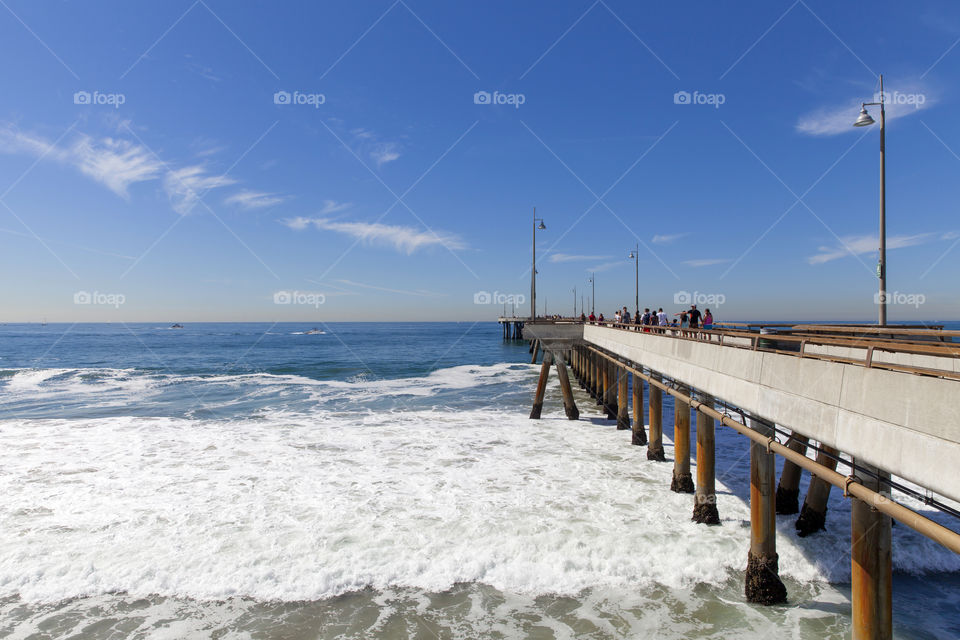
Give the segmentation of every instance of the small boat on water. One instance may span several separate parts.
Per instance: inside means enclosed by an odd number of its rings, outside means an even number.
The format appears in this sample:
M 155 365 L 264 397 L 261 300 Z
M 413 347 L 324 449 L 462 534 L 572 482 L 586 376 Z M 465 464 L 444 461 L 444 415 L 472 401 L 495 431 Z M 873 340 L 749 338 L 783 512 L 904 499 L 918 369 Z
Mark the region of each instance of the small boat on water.
M 170 329 L 183 329 L 184 327 L 183 325 L 179 323 L 176 323 L 172 325 L 171 324 Z
M 315 327 L 303 333 L 306 335 L 323 334 L 324 332 L 320 330 Z

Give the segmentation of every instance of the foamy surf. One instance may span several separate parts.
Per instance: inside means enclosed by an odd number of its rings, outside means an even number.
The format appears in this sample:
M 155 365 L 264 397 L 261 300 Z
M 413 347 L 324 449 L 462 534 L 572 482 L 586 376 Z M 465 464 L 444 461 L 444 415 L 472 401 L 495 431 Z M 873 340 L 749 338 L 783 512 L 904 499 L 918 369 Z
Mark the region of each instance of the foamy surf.
M 158 371 L 77 369 L 7 371 L 2 380 L 21 380 L 8 392 L 24 404 L 127 396 L 131 407 L 151 407 L 155 414 L 30 418 L 5 417 L 0 429 L 0 612 L 16 638 L 51 627 L 79 633 L 87 620 L 115 620 L 102 629 L 160 638 L 207 634 L 214 628 L 241 638 L 279 629 L 310 637 L 485 636 L 497 630 L 505 636 L 589 637 L 699 637 L 842 636 L 847 631 L 849 607 L 843 585 L 849 578 L 849 504 L 834 491 L 825 532 L 802 540 L 793 534 L 793 517 L 778 518 L 779 569 L 790 590 L 791 606 L 773 611 L 754 608 L 742 599 L 742 576 L 749 533 L 747 440 L 718 427 L 718 505 L 721 527 L 691 524 L 691 496 L 669 492 L 672 465 L 647 462 L 643 450 L 592 412 L 592 400 L 577 392 L 584 419 L 573 424 L 563 417 L 557 388 L 551 385 L 543 421 L 525 418 L 537 368 L 525 364 L 449 366 L 423 376 L 394 379 L 352 377 L 350 381 L 259 373 L 189 375 Z M 920 574 L 960 570 L 957 557 L 902 526 L 897 528 L 893 553 L 897 571 Z M 196 397 L 212 405 L 199 413 L 180 403 Z M 926 598 L 957 609 L 949 594 L 927 593 Z

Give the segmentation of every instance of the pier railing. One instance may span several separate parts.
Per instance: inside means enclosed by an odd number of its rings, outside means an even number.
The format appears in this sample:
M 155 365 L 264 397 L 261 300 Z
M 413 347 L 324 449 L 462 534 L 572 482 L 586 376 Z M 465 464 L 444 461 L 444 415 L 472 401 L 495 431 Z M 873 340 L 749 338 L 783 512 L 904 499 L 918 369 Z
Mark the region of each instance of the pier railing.
M 673 339 L 712 342 L 722 346 L 778 353 L 804 358 L 810 358 L 923 375 L 960 379 L 960 343 L 951 341 L 960 336 L 960 331 L 888 327 L 839 327 L 827 325 L 798 325 L 794 324 L 756 325 L 758 331 L 725 328 L 711 329 L 594 321 L 587 321 L 585 324 L 643 333 Z M 553 324 L 572 324 L 575 320 L 549 322 Z

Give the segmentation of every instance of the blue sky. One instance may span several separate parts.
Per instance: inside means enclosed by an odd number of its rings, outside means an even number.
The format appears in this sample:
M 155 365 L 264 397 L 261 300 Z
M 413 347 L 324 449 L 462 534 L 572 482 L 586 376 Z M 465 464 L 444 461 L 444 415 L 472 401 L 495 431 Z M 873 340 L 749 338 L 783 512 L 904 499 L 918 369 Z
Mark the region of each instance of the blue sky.
M 861 101 L 873 101 L 881 72 L 888 92 L 887 163 L 888 270 L 892 320 L 945 320 L 960 317 L 956 280 L 960 259 L 957 203 L 960 139 L 955 78 L 960 70 L 960 6 L 950 2 L 838 3 L 814 0 L 731 3 L 542 2 L 401 0 L 358 2 L 244 3 L 209 0 L 140 3 L 3 0 L 0 7 L 3 101 L 0 107 L 0 263 L 5 273 L 0 321 L 402 320 L 478 320 L 495 318 L 503 304 L 475 304 L 481 292 L 517 297 L 528 311 L 532 207 L 548 226 L 538 234 L 538 311 L 570 313 L 595 271 L 598 312 L 633 304 L 635 271 L 628 252 L 639 244 L 640 305 L 679 309 L 683 291 L 713 305 L 718 319 L 875 319 L 880 127 L 852 128 Z

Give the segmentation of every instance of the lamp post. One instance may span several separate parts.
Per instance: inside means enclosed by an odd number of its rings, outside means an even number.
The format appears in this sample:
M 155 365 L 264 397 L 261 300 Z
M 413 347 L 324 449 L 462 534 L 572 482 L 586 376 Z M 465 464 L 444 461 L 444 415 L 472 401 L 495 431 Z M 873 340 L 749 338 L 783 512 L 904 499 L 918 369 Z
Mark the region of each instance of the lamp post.
M 880 211 L 879 230 L 879 256 L 877 270 L 879 281 L 879 295 L 878 299 L 879 313 L 879 325 L 884 326 L 887 322 L 887 306 L 886 283 L 887 279 L 886 262 L 885 199 L 885 97 L 883 87 L 883 78 L 882 73 L 879 78 L 880 82 L 880 102 L 872 102 L 862 103 L 860 114 L 853 126 L 860 127 L 869 126 L 876 123 L 866 110 L 866 106 L 880 105 L 880 188 L 879 207 Z
M 534 206 L 533 213 L 532 248 L 532 262 L 531 285 L 531 309 L 530 322 L 535 321 L 536 301 L 536 276 L 537 272 L 536 265 L 536 231 L 546 229 L 543 219 L 536 217 L 536 209 Z M 539 226 L 536 224 L 539 220 Z
M 576 318 L 577 314 L 576 315 L 577 303 L 577 294 L 576 287 L 572 288 L 574 299 L 573 315 L 572 317 Z
M 595 315 L 595 273 L 592 273 L 588 281 L 591 285 L 592 290 L 591 297 L 591 313 Z
M 639 288 L 639 243 L 637 243 L 635 250 L 630 251 L 629 258 L 635 260 L 636 271 L 635 290 L 635 313 L 639 315 L 639 298 L 638 294 Z

